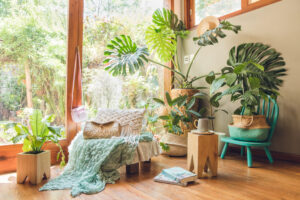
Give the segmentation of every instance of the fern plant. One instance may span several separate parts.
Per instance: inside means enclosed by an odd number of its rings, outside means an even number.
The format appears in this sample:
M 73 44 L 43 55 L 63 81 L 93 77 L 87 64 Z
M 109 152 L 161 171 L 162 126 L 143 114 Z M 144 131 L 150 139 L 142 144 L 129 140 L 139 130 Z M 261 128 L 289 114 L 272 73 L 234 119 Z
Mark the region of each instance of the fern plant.
M 106 57 L 103 63 L 107 65 L 105 69 L 115 76 L 120 75 L 126 76 L 128 73 L 133 74 L 147 63 L 150 62 L 171 70 L 175 75 L 178 87 L 181 88 L 194 88 L 193 83 L 198 80 L 207 76 L 198 76 L 190 77 L 190 71 L 197 56 L 200 50 L 203 46 L 212 45 L 218 42 L 218 38 L 222 38 L 227 37 L 223 30 L 236 32 L 237 33 L 241 30 L 241 26 L 236 26 L 226 21 L 222 21 L 219 26 L 212 30 L 209 30 L 199 37 L 194 38 L 194 40 L 199 47 L 195 54 L 193 59 L 190 64 L 186 73 L 181 72 L 180 62 L 178 58 L 177 43 L 178 38 L 185 38 L 189 33 L 184 24 L 173 11 L 165 9 L 157 9 L 152 16 L 152 24 L 147 29 L 145 33 L 145 40 L 148 47 L 137 47 L 137 44 L 128 36 L 123 35 L 112 40 L 107 47 L 108 50 L 104 53 Z M 163 63 L 171 62 L 174 67 L 173 69 Z M 159 59 L 152 59 L 153 56 Z

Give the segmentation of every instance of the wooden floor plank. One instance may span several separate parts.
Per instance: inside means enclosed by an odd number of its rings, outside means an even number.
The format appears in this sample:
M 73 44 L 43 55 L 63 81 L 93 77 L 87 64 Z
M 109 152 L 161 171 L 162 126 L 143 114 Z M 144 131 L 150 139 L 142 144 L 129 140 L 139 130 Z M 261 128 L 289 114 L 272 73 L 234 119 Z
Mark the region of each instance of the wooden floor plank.
M 66 200 L 70 199 L 87 200 L 97 199 L 106 200 L 176 200 L 203 199 L 212 200 L 216 199 L 229 200 L 241 199 L 246 200 L 265 200 L 269 199 L 294 200 L 300 199 L 300 164 L 297 164 L 289 162 L 277 161 L 272 165 L 265 160 L 255 160 L 253 169 L 247 167 L 246 159 L 236 155 L 227 156 L 224 160 L 219 159 L 218 177 L 214 178 L 197 179 L 196 183 L 184 187 L 154 182 L 153 179 L 162 169 L 174 166 L 187 167 L 186 158 L 183 157 L 179 158 L 160 156 L 152 159 L 151 163 L 151 167 L 149 171 L 131 175 L 126 175 L 125 167 L 120 169 L 121 179 L 114 184 L 108 184 L 105 189 L 100 193 L 92 195 L 81 195 L 75 198 L 70 197 L 70 190 L 49 191 L 39 192 L 38 189 L 47 181 L 43 181 L 40 185 L 34 186 L 28 183 L 24 184 L 16 184 L 16 173 L 0 175 L 0 199 L 17 200 L 33 200 L 38 199 L 49 200 Z M 51 178 L 58 176 L 62 170 L 57 166 L 51 167 Z

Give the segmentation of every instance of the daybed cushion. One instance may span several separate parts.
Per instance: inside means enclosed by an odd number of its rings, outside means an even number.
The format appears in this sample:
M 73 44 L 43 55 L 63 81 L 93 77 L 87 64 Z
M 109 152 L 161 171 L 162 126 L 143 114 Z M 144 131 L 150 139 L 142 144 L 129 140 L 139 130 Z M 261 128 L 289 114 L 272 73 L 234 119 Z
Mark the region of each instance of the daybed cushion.
M 99 108 L 98 111 L 96 118 L 92 120 L 99 123 L 104 123 L 109 121 L 113 121 L 118 122 L 121 126 L 121 135 L 140 134 L 141 132 L 144 117 L 145 109 L 127 109 L 123 110 L 119 109 L 115 109 Z

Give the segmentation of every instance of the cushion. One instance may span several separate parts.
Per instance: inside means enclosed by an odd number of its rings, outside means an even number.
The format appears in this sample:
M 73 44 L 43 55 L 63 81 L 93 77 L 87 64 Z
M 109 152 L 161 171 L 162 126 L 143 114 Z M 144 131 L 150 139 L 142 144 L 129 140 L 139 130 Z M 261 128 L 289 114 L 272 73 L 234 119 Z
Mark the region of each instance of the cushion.
M 114 136 L 116 137 L 120 136 L 121 132 L 121 128 L 119 123 L 117 122 L 111 121 L 103 123 L 99 123 L 92 121 L 87 121 L 85 124 L 83 131 L 83 135 L 84 139 L 95 139 L 106 138 L 110 138 Z
M 127 109 L 123 110 L 119 109 L 114 109 L 100 108 L 95 119 L 92 121 L 99 123 L 104 123 L 110 121 L 114 121 L 119 123 L 121 127 L 121 135 L 124 136 L 134 134 L 140 134 L 141 132 L 143 121 L 145 110 L 146 109 Z

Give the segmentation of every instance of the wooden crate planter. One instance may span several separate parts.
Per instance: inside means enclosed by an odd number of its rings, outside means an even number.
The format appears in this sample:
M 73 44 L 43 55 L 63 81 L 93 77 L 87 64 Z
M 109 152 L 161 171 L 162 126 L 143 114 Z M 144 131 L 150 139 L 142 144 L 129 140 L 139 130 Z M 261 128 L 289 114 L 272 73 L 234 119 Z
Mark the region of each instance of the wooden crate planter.
M 51 155 L 50 151 L 44 151 L 44 152 L 36 154 L 20 153 L 17 155 L 17 183 L 23 183 L 28 179 L 31 184 L 39 184 L 42 180 L 45 176 L 45 178 L 49 178 L 50 176 Z

